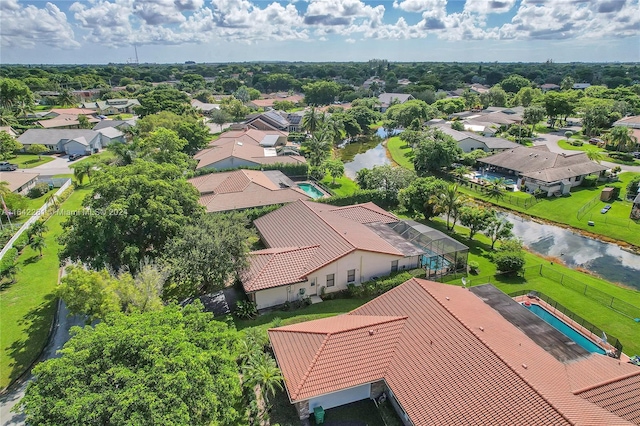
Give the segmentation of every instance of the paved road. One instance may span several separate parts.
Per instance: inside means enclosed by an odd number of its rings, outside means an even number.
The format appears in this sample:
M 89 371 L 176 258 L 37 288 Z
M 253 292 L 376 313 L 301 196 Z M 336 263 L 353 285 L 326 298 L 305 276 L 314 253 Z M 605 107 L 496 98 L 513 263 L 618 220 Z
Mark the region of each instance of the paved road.
M 535 145 L 546 145 L 551 152 L 560 153 L 574 154 L 579 151 L 566 150 L 559 147 L 558 141 L 565 139 L 564 134 L 565 129 L 560 130 L 562 131 L 546 134 L 541 134 L 533 141 Z M 619 165 L 623 171 L 626 171 L 640 173 L 640 166 L 632 166 L 603 161 L 600 164 L 612 168 Z
M 42 356 L 42 360 L 52 358 L 57 356 L 57 351 L 68 341 L 70 336 L 69 331 L 72 326 L 84 326 L 84 317 L 80 316 L 68 316 L 68 311 L 64 303 L 60 302 L 57 320 L 52 338 L 45 350 Z M 24 394 L 28 381 L 32 379 L 30 375 L 24 380 L 15 386 L 7 394 L 0 396 L 0 426 L 13 426 L 24 425 L 24 415 L 20 413 L 12 413 L 10 410 L 17 404 Z

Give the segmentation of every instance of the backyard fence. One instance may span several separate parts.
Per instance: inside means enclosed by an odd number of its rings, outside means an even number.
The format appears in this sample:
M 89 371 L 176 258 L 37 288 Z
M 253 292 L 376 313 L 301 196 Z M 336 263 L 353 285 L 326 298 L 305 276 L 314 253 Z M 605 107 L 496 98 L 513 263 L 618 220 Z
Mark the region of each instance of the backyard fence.
M 611 226 L 615 226 L 629 228 L 637 228 L 640 232 L 640 222 L 630 219 L 626 219 L 614 217 L 607 214 L 602 214 L 598 211 L 597 213 L 592 212 L 585 216 L 585 219 L 589 221 L 593 221 L 596 226 L 599 224 L 605 224 Z
M 600 201 L 600 197 L 601 196 L 597 195 L 594 197 L 579 209 L 576 214 L 577 218 L 578 219 L 582 219 L 582 218 L 591 207 L 599 201 Z
M 528 290 L 520 290 L 520 291 L 509 293 L 510 298 L 525 295 L 530 295 L 545 302 L 548 306 L 561 313 L 565 316 L 590 333 L 599 338 L 606 336 L 606 342 L 615 348 L 615 358 L 619 358 L 622 353 L 623 346 L 617 338 L 605 332 L 601 329 L 573 312 L 551 298 L 540 292 Z
M 505 273 L 492 275 L 473 277 L 467 277 L 466 274 L 451 274 L 441 280 L 447 282 L 465 277 L 466 285 L 471 286 L 496 283 L 501 284 L 524 284 L 527 282 L 523 278 L 535 276 L 542 276 L 564 287 L 579 293 L 595 302 L 631 319 L 635 319 L 640 318 L 640 307 L 631 304 L 586 284 L 583 283 L 576 279 L 544 265 L 539 265 L 526 268 L 521 272 L 519 276 L 514 276 L 513 273 Z
M 524 197 L 519 197 L 506 193 L 495 200 L 497 201 L 502 201 L 509 204 L 527 209 L 536 204 L 537 204 L 538 200 L 534 196 Z M 465 179 L 455 179 L 459 184 L 465 188 L 482 196 L 487 197 L 487 185 L 471 182 Z

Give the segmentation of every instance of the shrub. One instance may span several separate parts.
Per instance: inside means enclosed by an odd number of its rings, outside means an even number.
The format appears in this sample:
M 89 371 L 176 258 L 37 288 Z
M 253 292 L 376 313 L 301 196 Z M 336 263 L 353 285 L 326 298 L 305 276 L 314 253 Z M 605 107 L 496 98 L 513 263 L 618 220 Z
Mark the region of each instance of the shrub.
M 42 182 L 37 184 L 29 190 L 27 196 L 30 198 L 37 198 L 47 193 L 50 189 L 48 184 L 44 182 Z
M 347 287 L 347 295 L 352 298 L 362 298 L 365 292 L 365 289 L 363 285 L 348 284 Z
M 306 134 L 301 132 L 290 132 L 287 138 L 288 141 L 302 143 L 306 138 Z
M 593 175 L 589 175 L 585 177 L 582 182 L 582 186 L 589 187 L 596 187 L 597 185 L 598 180 L 598 176 Z
M 19 236 L 13 244 L 13 247 L 17 249 L 18 252 L 21 252 L 29 243 L 29 239 L 26 231 Z
M 385 192 L 378 190 L 358 190 L 352 194 L 343 196 L 335 196 L 327 198 L 323 198 L 314 200 L 316 202 L 326 203 L 338 206 L 345 206 L 355 204 L 359 204 L 368 202 L 372 202 L 380 207 L 384 209 L 392 209 L 397 207 L 397 203 L 394 203 L 393 200 L 389 200 Z
M 634 161 L 634 157 L 631 153 L 617 152 L 611 152 L 607 155 L 609 155 L 609 157 L 617 159 L 623 161 L 628 161 L 632 162 Z
M 245 301 L 240 301 L 236 302 L 236 308 L 235 313 L 237 317 L 243 319 L 247 319 L 255 317 L 257 314 L 256 304 L 254 302 L 247 300 L 243 300 Z
M 522 241 L 518 239 L 512 238 L 510 239 L 504 240 L 498 249 L 493 255 L 493 260 L 496 265 L 499 272 L 510 273 L 518 273 L 523 269 L 525 262 L 524 253 L 522 249 Z
M 475 274 L 477 274 L 479 270 L 479 262 L 475 261 L 469 261 L 468 264 L 469 269 L 470 273 Z
M 564 135 L 567 140 L 573 136 L 573 132 L 571 131 L 565 131 Z
M 583 146 L 583 141 L 577 140 L 570 140 L 569 143 L 573 146 Z
M 637 194 L 639 189 L 640 189 L 640 176 L 636 176 L 629 182 L 626 188 L 627 194 L 627 198 L 631 198 L 631 199 L 635 198 L 636 194 Z

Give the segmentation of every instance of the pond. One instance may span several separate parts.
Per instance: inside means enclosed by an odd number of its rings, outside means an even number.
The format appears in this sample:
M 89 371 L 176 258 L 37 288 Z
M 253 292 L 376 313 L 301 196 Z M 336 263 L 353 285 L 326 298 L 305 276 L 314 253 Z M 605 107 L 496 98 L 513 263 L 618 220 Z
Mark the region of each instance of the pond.
M 505 218 L 514 225 L 513 232 L 530 250 L 543 255 L 556 257 L 562 260 L 567 266 L 584 268 L 611 282 L 616 282 L 640 290 L 640 256 L 623 250 L 617 245 L 589 238 L 554 225 L 542 224 L 510 214 L 504 213 Z
M 360 169 L 369 168 L 379 165 L 391 164 L 391 160 L 387 157 L 387 151 L 385 147 L 382 143 L 382 139 L 374 135 L 375 136 L 362 137 L 355 141 L 341 146 L 340 153 L 341 159 L 345 162 L 344 166 L 346 176 L 354 180 L 357 173 Z

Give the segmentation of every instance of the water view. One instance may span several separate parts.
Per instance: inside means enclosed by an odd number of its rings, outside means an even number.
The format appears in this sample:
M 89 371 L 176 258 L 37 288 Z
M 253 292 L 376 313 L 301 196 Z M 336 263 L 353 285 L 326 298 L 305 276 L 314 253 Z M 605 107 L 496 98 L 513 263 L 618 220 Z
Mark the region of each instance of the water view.
M 590 271 L 609 281 L 619 283 L 640 290 L 640 256 L 623 250 L 617 245 L 585 237 L 557 226 L 537 223 L 517 216 L 505 213 L 505 218 L 514 224 L 513 233 L 523 240 L 524 245 L 539 254 L 557 257 L 570 267 L 581 267 Z

